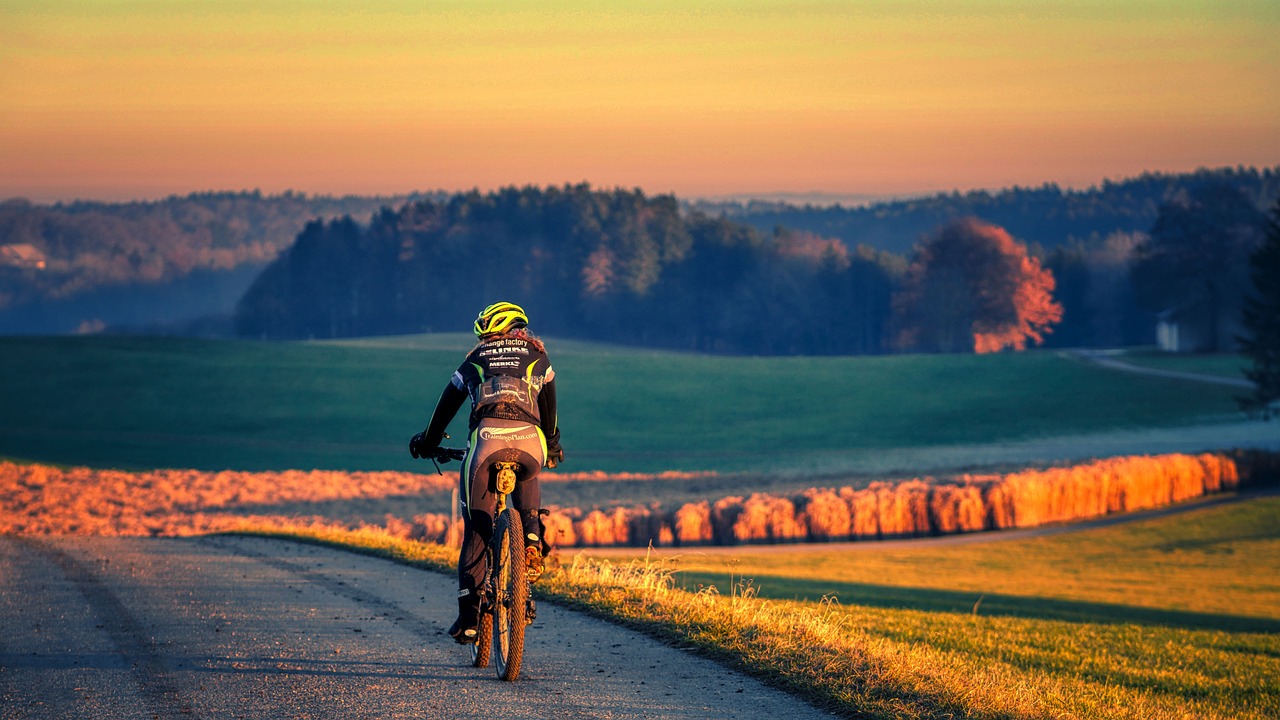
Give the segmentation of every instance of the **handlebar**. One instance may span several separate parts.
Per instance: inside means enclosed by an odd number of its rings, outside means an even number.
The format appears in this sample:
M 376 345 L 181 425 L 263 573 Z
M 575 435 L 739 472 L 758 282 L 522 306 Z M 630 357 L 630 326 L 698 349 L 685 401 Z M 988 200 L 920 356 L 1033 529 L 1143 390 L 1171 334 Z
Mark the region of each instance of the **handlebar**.
M 438 474 L 443 474 L 438 463 L 447 463 L 452 460 L 461 460 L 466 457 L 467 449 L 457 448 L 437 447 L 431 455 L 422 455 L 422 457 L 431 459 L 436 469 Z
M 451 448 L 441 447 L 437 449 L 434 459 L 440 462 L 448 462 L 452 460 L 461 460 L 466 457 L 467 450 L 462 448 Z

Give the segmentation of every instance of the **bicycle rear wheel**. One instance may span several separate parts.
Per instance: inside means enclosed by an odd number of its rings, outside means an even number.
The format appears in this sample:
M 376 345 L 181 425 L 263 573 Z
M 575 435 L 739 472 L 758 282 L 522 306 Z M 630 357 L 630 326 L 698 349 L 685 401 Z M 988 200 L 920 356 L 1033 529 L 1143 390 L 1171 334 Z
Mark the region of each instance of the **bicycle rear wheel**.
M 492 633 L 494 654 L 499 678 L 510 681 L 517 679 L 521 668 L 529 592 L 524 553 L 523 527 L 519 514 L 509 507 L 500 514 L 495 529 L 494 576 L 496 581 Z

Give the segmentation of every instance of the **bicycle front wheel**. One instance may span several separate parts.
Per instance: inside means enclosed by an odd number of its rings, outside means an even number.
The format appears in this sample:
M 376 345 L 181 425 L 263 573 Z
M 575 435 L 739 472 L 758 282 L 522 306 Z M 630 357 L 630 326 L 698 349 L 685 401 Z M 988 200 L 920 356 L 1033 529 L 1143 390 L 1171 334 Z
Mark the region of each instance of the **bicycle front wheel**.
M 483 668 L 488 666 L 490 661 L 493 623 L 493 615 L 482 605 L 476 641 L 471 647 L 471 656 L 474 667 Z
M 510 681 L 517 679 L 521 668 L 529 591 L 524 553 L 523 527 L 519 514 L 509 507 L 500 514 L 494 532 L 494 575 L 496 582 L 493 621 L 493 653 L 499 678 Z

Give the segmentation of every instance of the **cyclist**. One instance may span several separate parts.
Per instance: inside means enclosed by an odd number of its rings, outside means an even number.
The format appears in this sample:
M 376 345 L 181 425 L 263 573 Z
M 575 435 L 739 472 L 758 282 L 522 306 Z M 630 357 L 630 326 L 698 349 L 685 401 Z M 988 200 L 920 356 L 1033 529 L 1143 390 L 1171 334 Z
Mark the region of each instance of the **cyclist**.
M 500 301 L 481 310 L 473 326 L 478 342 L 452 376 L 441 395 L 426 430 L 413 436 L 408 446 L 414 458 L 437 458 L 446 428 L 466 399 L 471 398 L 468 446 L 460 476 L 460 497 L 463 504 L 464 536 L 459 555 L 459 616 L 448 632 L 459 644 L 470 644 L 476 641 L 479 609 L 478 590 L 488 570 L 485 549 L 493 533 L 495 518 L 494 466 L 496 462 L 517 461 L 521 469 L 509 501 L 520 514 L 526 533 L 526 562 L 531 583 L 543 574 L 544 556 L 549 549 L 539 517 L 540 499 L 538 472 L 543 465 L 553 468 L 563 460 L 557 423 L 555 375 L 542 342 L 529 332 L 527 315 L 519 305 Z

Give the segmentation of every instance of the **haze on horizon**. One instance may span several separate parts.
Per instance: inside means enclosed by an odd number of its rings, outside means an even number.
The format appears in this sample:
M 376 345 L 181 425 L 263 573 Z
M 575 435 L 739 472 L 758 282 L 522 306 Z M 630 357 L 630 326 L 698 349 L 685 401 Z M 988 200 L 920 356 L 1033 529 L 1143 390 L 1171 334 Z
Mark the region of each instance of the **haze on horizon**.
M 250 2 L 9 0 L 0 6 L 0 198 L 25 197 L 34 201 L 147 199 L 195 191 L 252 189 L 362 195 L 581 182 L 693 197 L 821 193 L 831 196 L 888 196 L 1054 182 L 1079 188 L 1148 171 L 1178 172 L 1228 165 L 1280 165 L 1280 7 L 1271 0 L 1027 3 L 1007 0 L 834 2 L 625 0 L 603 7 L 589 0 L 424 3 L 407 0 L 314 3 L 292 0 Z

